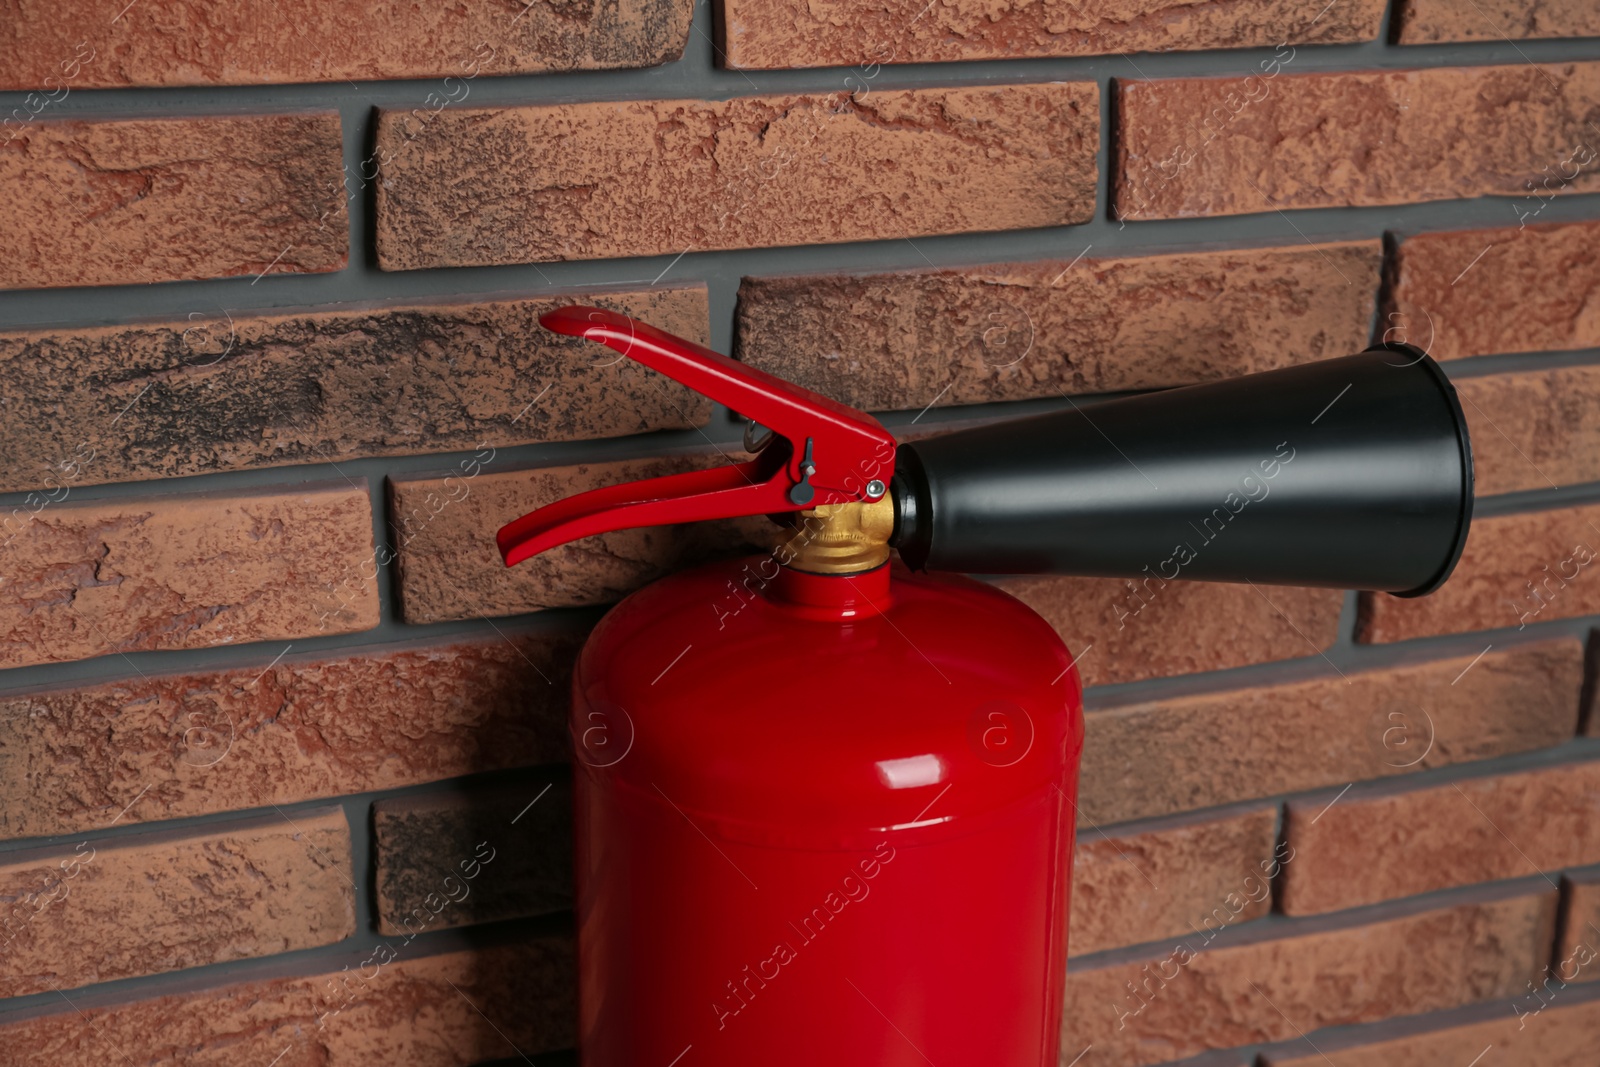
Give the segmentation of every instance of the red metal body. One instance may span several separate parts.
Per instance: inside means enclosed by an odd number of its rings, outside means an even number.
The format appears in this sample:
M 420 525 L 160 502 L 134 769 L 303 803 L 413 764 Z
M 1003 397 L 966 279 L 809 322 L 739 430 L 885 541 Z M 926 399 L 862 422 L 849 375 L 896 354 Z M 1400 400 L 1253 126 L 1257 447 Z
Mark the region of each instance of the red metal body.
M 971 580 L 878 571 L 847 577 L 807 575 L 758 559 L 715 565 L 658 582 L 621 603 L 599 625 L 580 659 L 571 725 L 579 763 L 576 785 L 581 1038 L 586 1067 L 797 1067 L 801 1065 L 1054 1067 L 1059 1035 L 1078 762 L 1083 734 L 1079 680 L 1055 631 L 1014 598 Z

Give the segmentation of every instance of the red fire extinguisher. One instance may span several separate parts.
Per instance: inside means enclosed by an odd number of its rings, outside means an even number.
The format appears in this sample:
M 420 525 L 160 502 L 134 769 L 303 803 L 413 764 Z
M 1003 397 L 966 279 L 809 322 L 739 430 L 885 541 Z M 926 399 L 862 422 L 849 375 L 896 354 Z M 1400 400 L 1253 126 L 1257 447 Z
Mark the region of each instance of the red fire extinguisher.
M 595 490 L 548 506 L 502 528 L 497 541 L 508 565 L 573 539 L 623 528 L 752 515 L 776 516 L 793 532 L 771 555 L 712 564 L 660 581 L 625 598 L 596 627 L 577 664 L 570 724 L 575 752 L 580 1041 L 586 1067 L 811 1067 L 816 1064 L 1041 1067 L 1057 1063 L 1082 723 L 1081 685 L 1070 654 L 1051 627 L 1018 601 L 982 582 L 935 571 L 1125 576 L 1152 592 L 1175 580 L 1245 580 L 1425 593 L 1448 578 L 1465 538 L 1472 505 L 1471 451 L 1454 390 L 1431 359 L 1406 346 L 1012 421 L 902 446 L 872 417 L 614 312 L 572 306 L 543 316 L 547 329 L 600 342 L 723 403 L 770 432 L 747 462 Z

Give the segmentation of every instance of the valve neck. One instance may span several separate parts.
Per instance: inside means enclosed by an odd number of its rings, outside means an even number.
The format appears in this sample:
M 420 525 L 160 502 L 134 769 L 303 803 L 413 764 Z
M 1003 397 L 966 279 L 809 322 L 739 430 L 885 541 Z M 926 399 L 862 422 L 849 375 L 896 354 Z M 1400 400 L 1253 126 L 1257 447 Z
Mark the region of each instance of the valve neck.
M 889 543 L 894 527 L 895 515 L 893 501 L 886 495 L 875 502 L 852 502 L 819 506 L 784 515 L 781 520 L 795 531 L 778 555 L 787 568 L 816 575 L 843 576 L 865 573 L 882 567 L 890 557 Z

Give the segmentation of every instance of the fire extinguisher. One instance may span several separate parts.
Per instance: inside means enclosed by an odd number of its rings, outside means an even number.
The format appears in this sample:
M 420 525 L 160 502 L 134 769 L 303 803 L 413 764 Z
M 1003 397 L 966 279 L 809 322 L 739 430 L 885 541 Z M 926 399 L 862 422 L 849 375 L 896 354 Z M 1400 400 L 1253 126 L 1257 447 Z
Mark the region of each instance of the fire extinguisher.
M 658 582 L 627 597 L 601 620 L 581 654 L 573 683 L 580 1041 L 586 1067 L 809 1067 L 822 1063 L 886 1067 L 1044 1067 L 1057 1063 L 1083 714 L 1074 659 L 1050 626 L 1011 596 L 950 571 L 1118 576 L 1148 585 L 1195 579 L 1363 588 L 1420 596 L 1444 583 L 1463 547 L 1473 502 L 1468 434 L 1453 388 L 1433 360 L 1410 346 L 1387 344 L 1357 355 L 1009 421 L 902 445 L 872 417 L 623 315 L 574 306 L 541 317 L 547 329 L 599 342 L 724 404 L 769 431 L 747 462 L 593 490 L 547 506 L 502 528 L 497 541 L 507 565 L 577 538 L 624 528 L 754 515 L 773 515 L 792 531 L 771 555 L 711 564 Z

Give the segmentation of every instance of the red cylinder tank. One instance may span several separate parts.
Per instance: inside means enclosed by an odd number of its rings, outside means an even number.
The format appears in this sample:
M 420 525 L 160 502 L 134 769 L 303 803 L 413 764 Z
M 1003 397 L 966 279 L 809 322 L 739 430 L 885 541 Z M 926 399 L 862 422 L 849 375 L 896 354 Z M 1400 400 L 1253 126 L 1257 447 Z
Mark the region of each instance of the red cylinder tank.
M 1057 1063 L 1078 763 L 1083 737 L 1080 681 L 1053 628 L 1012 597 L 975 581 L 883 568 L 850 575 L 810 575 L 759 557 L 709 566 L 655 583 L 627 598 L 602 620 L 582 654 L 574 685 L 581 1044 L 586 1067 L 813 1067 L 817 1064 L 1043 1067 Z

